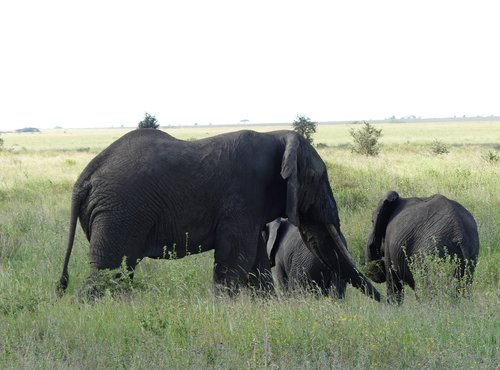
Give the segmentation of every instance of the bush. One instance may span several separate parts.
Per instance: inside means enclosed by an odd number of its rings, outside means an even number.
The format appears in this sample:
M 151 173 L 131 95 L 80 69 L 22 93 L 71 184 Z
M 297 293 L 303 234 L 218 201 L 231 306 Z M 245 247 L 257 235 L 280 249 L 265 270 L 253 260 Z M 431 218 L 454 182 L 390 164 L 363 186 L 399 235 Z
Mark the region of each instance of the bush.
M 482 156 L 484 160 L 488 162 L 493 164 L 498 162 L 500 158 L 498 154 L 496 154 L 496 152 L 490 150 L 490 151 Z M 1 141 L 0 143 L 0 149 L 1 147 Z
M 431 152 L 436 155 L 446 154 L 449 153 L 449 146 L 444 143 L 436 139 L 435 139 L 431 145 Z
M 349 132 L 352 137 L 353 137 L 354 143 L 351 149 L 352 152 L 364 155 L 371 156 L 375 156 L 379 154 L 380 150 L 380 145 L 378 141 L 382 134 L 382 129 L 377 129 L 366 121 L 363 122 L 363 127 L 357 130 L 352 127 Z
M 143 120 L 138 123 L 138 127 L 139 129 L 146 128 L 151 128 L 156 129 L 160 126 L 158 125 L 156 117 L 151 115 L 146 112 Z
M 0 137 L 0 152 L 3 148 L 4 140 Z
M 312 135 L 316 132 L 317 122 L 313 122 L 310 118 L 303 116 L 298 115 L 296 119 L 292 124 L 293 128 L 293 130 L 304 137 L 308 142 L 312 144 L 313 140 Z
M 446 253 L 443 257 L 439 256 L 439 252 L 430 250 L 432 251 L 423 252 L 409 258 L 409 266 L 415 282 L 415 291 L 420 301 L 428 303 L 433 301 L 437 301 L 441 302 L 448 301 L 452 302 L 461 297 L 468 297 L 472 294 L 471 287 L 472 275 L 470 271 L 470 265 L 466 262 L 465 273 L 463 277 L 458 277 L 458 270 L 460 270 L 460 260 L 457 256 Z

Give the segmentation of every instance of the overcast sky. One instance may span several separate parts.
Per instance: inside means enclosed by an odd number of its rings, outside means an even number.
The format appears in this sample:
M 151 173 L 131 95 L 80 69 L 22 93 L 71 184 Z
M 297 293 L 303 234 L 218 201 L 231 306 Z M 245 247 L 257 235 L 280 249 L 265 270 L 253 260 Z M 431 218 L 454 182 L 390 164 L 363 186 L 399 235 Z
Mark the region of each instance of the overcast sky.
M 89 1 L 18 0 L 0 1 L 0 129 L 27 127 L 83 127 L 136 126 L 146 112 L 156 116 L 161 125 L 237 123 L 244 118 L 254 123 L 291 122 L 299 113 L 317 121 L 375 119 L 413 115 L 425 117 L 500 115 L 500 4 L 496 1 L 401 1 L 313 1 L 234 0 L 130 1 Z

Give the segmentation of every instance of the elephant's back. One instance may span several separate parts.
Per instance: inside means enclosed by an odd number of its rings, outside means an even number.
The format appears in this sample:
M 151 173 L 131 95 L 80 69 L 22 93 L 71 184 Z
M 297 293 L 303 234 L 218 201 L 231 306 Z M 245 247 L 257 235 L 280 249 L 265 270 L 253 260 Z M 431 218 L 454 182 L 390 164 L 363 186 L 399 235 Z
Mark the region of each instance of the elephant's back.
M 146 155 L 153 153 L 161 146 L 168 144 L 175 145 L 183 141 L 177 139 L 170 135 L 162 131 L 155 129 L 137 129 L 124 135 L 112 143 L 91 160 L 83 170 L 76 184 L 85 182 L 94 174 L 105 169 L 108 171 L 113 168 L 118 168 L 122 166 L 130 166 L 130 161 L 138 161 Z
M 462 245 L 477 245 L 477 228 L 471 214 L 457 202 L 449 199 L 443 195 L 437 194 L 427 198 L 409 198 L 402 202 L 395 211 L 386 231 L 391 244 L 407 247 L 406 253 L 413 254 L 415 250 L 436 248 L 441 252 L 446 248 L 449 252 L 462 255 Z

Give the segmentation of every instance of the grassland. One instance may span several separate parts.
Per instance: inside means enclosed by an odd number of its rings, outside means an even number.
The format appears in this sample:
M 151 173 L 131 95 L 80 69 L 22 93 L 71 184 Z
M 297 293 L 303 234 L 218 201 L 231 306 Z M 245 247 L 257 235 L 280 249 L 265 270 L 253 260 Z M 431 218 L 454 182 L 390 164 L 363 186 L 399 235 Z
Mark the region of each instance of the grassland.
M 472 299 L 449 300 L 445 293 L 419 304 L 410 290 L 402 306 L 396 307 L 376 303 L 349 286 L 345 301 L 334 301 L 306 293 L 266 300 L 255 298 L 244 292 L 234 299 L 214 297 L 211 290 L 212 252 L 173 261 L 144 261 L 139 265 L 134 282 L 92 304 L 74 301 L 75 293 L 88 272 L 87 241 L 79 229 L 70 266 L 71 283 L 65 297 L 57 300 L 53 288 L 62 267 L 68 230 L 71 187 L 84 166 L 101 150 L 128 130 L 123 129 L 103 130 L 57 130 L 34 134 L 3 134 L 4 150 L 0 152 L 0 368 L 80 368 L 84 369 L 117 368 L 359 368 L 363 369 L 412 368 L 491 369 L 499 367 L 500 305 L 500 162 L 488 158 L 500 152 L 500 122 L 439 123 L 383 125 L 382 150 L 378 157 L 368 158 L 352 154 L 349 149 L 349 125 L 320 125 L 314 142 L 326 144 L 318 151 L 327 164 L 334 193 L 340 208 L 342 228 L 353 256 L 361 265 L 372 212 L 381 196 L 389 189 L 397 190 L 403 196 L 423 196 L 439 192 L 457 200 L 472 212 L 478 223 L 481 242 L 480 260 L 476 271 Z M 197 127 L 166 130 L 176 137 L 187 139 L 200 138 L 242 127 Z M 429 149 L 434 139 L 449 145 L 450 153 L 436 156 Z M 262 132 L 286 127 L 251 127 Z

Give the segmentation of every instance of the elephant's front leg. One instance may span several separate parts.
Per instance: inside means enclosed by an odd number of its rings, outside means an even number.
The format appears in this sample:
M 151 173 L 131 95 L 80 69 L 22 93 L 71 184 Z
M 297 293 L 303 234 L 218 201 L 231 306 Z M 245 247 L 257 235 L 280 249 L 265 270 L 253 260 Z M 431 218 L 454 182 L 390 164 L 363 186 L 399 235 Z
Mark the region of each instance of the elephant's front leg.
M 226 292 L 231 295 L 237 292 L 242 285 L 247 285 L 249 278 L 249 273 L 255 264 L 257 253 L 257 248 L 259 236 L 259 227 L 242 227 L 241 222 L 231 221 L 220 224 L 217 230 L 215 242 L 214 267 L 214 285 L 216 293 Z
M 265 244 L 263 238 L 258 238 L 256 257 L 255 263 L 250 272 L 248 282 L 250 288 L 254 290 L 258 294 L 263 294 L 265 295 L 274 293 L 274 287 L 272 274 L 271 267 Z

